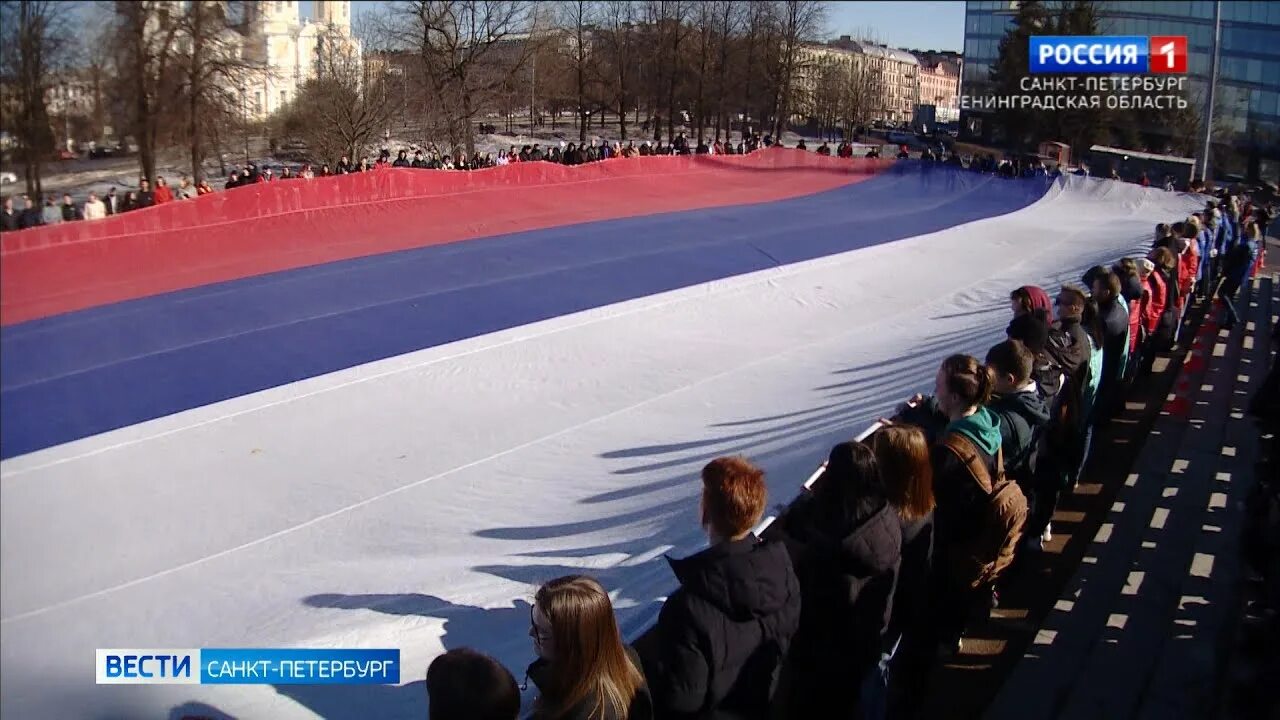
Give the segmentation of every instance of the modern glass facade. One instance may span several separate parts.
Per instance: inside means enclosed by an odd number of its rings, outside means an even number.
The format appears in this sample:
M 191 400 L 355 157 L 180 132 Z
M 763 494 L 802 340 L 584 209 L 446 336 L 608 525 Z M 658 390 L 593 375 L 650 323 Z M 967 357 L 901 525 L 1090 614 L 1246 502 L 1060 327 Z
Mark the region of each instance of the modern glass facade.
M 1214 174 L 1233 173 L 1276 182 L 1280 175 L 1280 1 L 1221 1 L 1221 31 L 1215 129 L 1231 129 L 1235 137 L 1221 138 L 1231 146 L 1215 150 Z M 1215 4 L 1214 0 L 1174 1 L 1142 0 L 1131 1 L 1099 0 L 1102 11 L 1101 33 L 1111 35 L 1187 35 L 1189 50 L 1188 99 L 1207 97 L 1207 84 L 1211 68 Z M 999 43 L 1020 4 L 1015 0 L 976 0 L 967 2 L 962 95 L 982 95 L 989 86 L 989 73 L 998 56 Z M 975 110 L 962 113 L 961 130 L 971 142 L 998 142 L 999 129 L 991 114 Z M 1051 11 L 1056 2 L 1045 2 Z

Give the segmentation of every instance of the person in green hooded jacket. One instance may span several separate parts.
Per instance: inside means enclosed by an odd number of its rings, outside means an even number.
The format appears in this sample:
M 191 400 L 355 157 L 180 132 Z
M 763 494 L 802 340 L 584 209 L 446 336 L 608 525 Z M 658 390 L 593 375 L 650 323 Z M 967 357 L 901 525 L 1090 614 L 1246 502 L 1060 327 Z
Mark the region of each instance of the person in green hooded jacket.
M 985 472 L 989 480 L 998 477 L 1002 469 L 1002 439 L 998 417 L 984 406 L 990 401 L 995 383 L 992 371 L 978 359 L 968 355 L 958 354 L 947 358 L 938 370 L 933 400 L 946 421 L 931 452 L 934 476 L 936 532 L 933 591 L 934 636 L 944 651 L 958 652 L 964 628 L 978 613 L 987 610 L 992 594 L 989 586 L 975 586 L 975 579 L 965 576 L 963 550 L 983 529 L 984 508 L 989 496 L 975 478 L 974 472 Z

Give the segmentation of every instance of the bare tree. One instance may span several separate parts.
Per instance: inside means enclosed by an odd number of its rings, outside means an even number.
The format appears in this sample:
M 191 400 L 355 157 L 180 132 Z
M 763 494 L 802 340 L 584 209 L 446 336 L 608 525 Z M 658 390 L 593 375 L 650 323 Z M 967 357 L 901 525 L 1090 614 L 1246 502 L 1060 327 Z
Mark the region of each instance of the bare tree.
M 0 69 L 6 81 L 13 84 L 15 121 L 12 125 L 22 161 L 27 192 L 36 195 L 41 194 L 43 162 L 54 150 L 54 136 L 50 125 L 46 96 L 53 73 L 62 68 L 70 56 L 73 46 L 66 13 L 69 9 L 68 4 L 35 0 L 15 0 L 0 3 Z
M 185 82 L 184 93 L 187 137 L 193 179 L 198 183 L 203 177 L 203 163 L 206 156 L 206 138 L 220 126 L 233 121 L 242 100 L 234 90 L 243 85 L 252 69 L 249 63 L 242 59 L 236 40 L 238 36 L 234 28 L 238 19 L 235 15 L 228 15 L 227 10 L 236 6 L 217 3 L 190 2 L 185 15 L 180 19 L 185 48 L 180 61 Z
M 631 79 L 636 73 L 634 66 L 637 59 L 636 4 L 627 0 L 609 0 L 602 10 L 602 20 L 605 31 L 602 35 L 610 66 L 609 80 L 613 85 L 613 101 L 618 117 L 620 139 L 627 140 L 626 108 L 633 92 Z
M 853 63 L 844 95 L 841 113 L 848 123 L 847 131 L 859 126 L 866 127 L 878 115 L 887 102 L 887 90 L 881 73 L 865 56 L 859 55 Z
M 569 34 L 569 42 L 566 51 L 569 66 L 572 72 L 576 103 L 575 111 L 579 130 L 579 142 L 586 142 L 590 113 L 588 95 L 588 89 L 597 59 L 593 53 L 593 34 L 596 9 L 593 4 L 584 0 L 568 0 L 561 4 L 561 23 Z
M 353 159 L 360 157 L 399 109 L 400 104 L 388 81 L 390 74 L 385 69 L 368 71 L 352 47 L 335 38 L 322 46 L 326 49 L 319 55 L 320 71 L 317 76 L 303 85 L 294 101 L 287 107 L 278 120 L 279 131 L 283 134 L 301 138 L 317 161 L 333 162 L 343 155 Z
M 175 67 L 178 51 L 178 41 L 183 28 L 182 19 L 173 13 L 174 6 L 162 0 L 116 0 L 114 7 L 116 66 L 123 79 L 128 80 L 120 85 L 130 106 L 133 131 L 139 150 L 140 169 L 145 178 L 154 183 L 156 172 L 156 160 L 162 125 L 168 126 L 175 101 L 178 97 Z
M 781 47 L 778 61 L 779 71 L 777 79 L 776 108 L 774 115 L 774 136 L 780 138 L 789 118 L 792 101 L 793 79 L 800 63 L 800 50 L 803 43 L 815 39 L 823 32 L 825 21 L 825 3 L 815 0 L 782 0 L 779 12 L 781 38 Z
M 115 75 L 111 44 L 111 30 L 109 26 L 99 28 L 88 41 L 84 56 L 85 74 L 92 94 L 91 105 L 91 115 L 92 119 L 91 134 L 94 138 L 102 138 L 108 125 L 109 113 L 108 97 Z
M 715 24 L 718 9 L 714 3 L 704 2 L 696 5 L 693 18 L 694 24 L 697 29 L 697 66 L 695 74 L 694 111 L 697 128 L 697 144 L 703 144 L 706 126 L 706 89 L 710 66 L 714 63 L 715 47 Z
M 776 75 L 774 67 L 778 44 L 776 15 L 774 4 L 766 0 L 752 0 L 746 12 L 744 46 L 745 59 L 741 81 L 742 90 L 742 113 L 745 118 L 764 120 L 758 94 L 767 94 L 771 99 L 774 94 L 772 90 L 766 87 L 767 82 L 773 80 Z
M 450 143 L 464 145 L 468 154 L 474 153 L 475 147 L 472 123 L 483 104 L 501 92 L 507 78 L 520 72 L 534 49 L 527 32 L 531 26 L 531 4 L 509 0 L 413 0 L 393 5 L 389 10 L 383 30 L 394 48 L 414 52 L 427 93 L 444 115 Z
M 724 0 L 716 0 L 713 14 L 717 20 L 718 44 L 718 52 L 716 64 L 716 107 L 715 140 L 720 141 L 722 125 L 727 139 L 730 131 L 730 125 L 727 115 L 726 97 L 728 92 L 728 78 L 733 45 L 733 38 L 743 18 L 742 4 Z

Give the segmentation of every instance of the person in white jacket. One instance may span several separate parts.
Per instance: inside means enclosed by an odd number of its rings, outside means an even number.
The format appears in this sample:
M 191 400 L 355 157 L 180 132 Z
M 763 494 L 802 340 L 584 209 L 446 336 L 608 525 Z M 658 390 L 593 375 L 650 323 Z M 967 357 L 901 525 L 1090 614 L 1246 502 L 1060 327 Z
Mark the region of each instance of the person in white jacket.
M 98 197 L 95 193 L 91 192 L 88 197 L 83 209 L 83 216 L 85 220 L 94 220 L 101 219 L 106 217 L 106 206 Z

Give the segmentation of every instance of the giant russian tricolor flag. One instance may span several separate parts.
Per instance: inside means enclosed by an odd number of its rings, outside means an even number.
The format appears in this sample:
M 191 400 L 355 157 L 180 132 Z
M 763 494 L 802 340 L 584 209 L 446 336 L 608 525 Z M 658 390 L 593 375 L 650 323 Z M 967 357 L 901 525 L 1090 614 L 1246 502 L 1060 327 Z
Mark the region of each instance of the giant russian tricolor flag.
M 426 707 L 420 679 L 430 659 L 447 647 L 473 646 L 500 657 L 519 676 L 529 660 L 529 600 L 537 583 L 566 573 L 591 573 L 612 589 L 624 629 L 633 633 L 650 621 L 674 581 L 660 555 L 695 552 L 704 541 L 697 520 L 698 468 L 718 454 L 745 453 L 767 468 L 774 502 L 785 502 L 831 444 L 850 436 L 912 392 L 929 389 L 938 360 L 952 352 L 982 353 L 1002 336 L 1011 288 L 1078 279 L 1086 267 L 1144 249 L 1155 223 L 1176 220 L 1198 205 L 1189 197 L 1086 178 L 1008 180 L 938 166 L 829 158 L 790 149 L 739 157 L 639 158 L 568 168 L 537 162 L 471 173 L 388 170 L 347 177 L 260 185 L 90 223 L 72 224 L 0 237 L 0 674 L 3 716 L 164 716 L 167 712 L 255 717 L 422 717 Z M 404 685 L 393 687 L 94 687 L 91 678 L 95 647 L 401 647 Z

